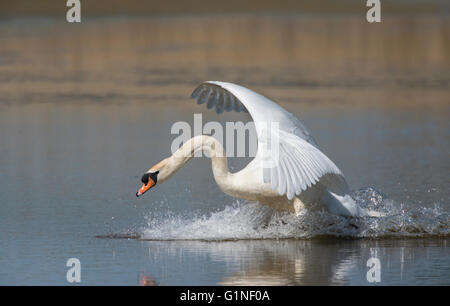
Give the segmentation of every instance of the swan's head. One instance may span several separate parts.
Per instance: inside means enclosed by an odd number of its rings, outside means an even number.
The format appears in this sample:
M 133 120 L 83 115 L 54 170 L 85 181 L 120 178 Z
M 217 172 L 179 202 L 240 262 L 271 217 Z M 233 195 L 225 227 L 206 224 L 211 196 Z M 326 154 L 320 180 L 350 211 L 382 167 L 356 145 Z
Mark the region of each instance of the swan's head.
M 169 159 L 165 159 L 160 162 L 152 167 L 142 176 L 141 180 L 143 184 L 139 189 L 136 194 L 137 198 L 142 195 L 157 184 L 157 183 L 161 183 L 167 180 L 174 172 L 174 170 L 171 164 L 168 160 Z

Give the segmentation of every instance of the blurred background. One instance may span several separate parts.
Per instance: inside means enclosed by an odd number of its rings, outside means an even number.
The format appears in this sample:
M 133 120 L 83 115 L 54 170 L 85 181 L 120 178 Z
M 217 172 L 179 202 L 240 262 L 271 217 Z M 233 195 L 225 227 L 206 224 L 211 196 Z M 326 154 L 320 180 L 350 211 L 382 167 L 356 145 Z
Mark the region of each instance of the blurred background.
M 0 86 L 1 104 L 20 102 L 51 102 L 62 97 L 67 101 L 86 102 L 90 97 L 111 102 L 161 101 L 160 96 L 184 97 L 197 84 L 206 79 L 221 79 L 243 83 L 255 89 L 264 89 L 266 94 L 275 98 L 290 95 L 279 102 L 333 100 L 342 103 L 389 104 L 443 103 L 448 83 L 449 51 L 449 2 L 442 0 L 422 1 L 382 0 L 382 23 L 368 23 L 365 18 L 368 9 L 362 0 L 322 1 L 157 1 L 82 1 L 81 7 L 82 23 L 71 24 L 65 21 L 67 9 L 64 1 L 49 0 L 37 1 L 0 1 L 1 40 L 0 57 L 2 82 Z M 403 94 L 414 96 L 413 100 L 396 97 Z M 323 100 L 323 94 L 331 94 Z
M 85 16 L 132 15 L 139 15 L 202 13 L 257 12 L 265 12 L 269 13 L 282 12 L 333 13 L 359 13 L 368 1 L 362 0 L 343 0 L 338 2 L 331 0 L 310 1 L 306 0 L 282 0 L 278 1 L 262 0 L 253 0 L 241 1 L 237 0 L 223 1 L 192 0 L 186 1 L 167 1 L 163 2 L 154 0 L 130 0 L 125 2 L 120 0 L 99 0 L 95 1 L 81 0 L 84 10 Z M 66 11 L 64 5 L 66 1 L 50 0 L 35 1 L 23 0 L 3 1 L 0 5 L 2 15 L 47 15 L 59 16 Z M 414 0 L 410 1 L 404 0 L 387 0 L 381 1 L 384 13 L 440 13 L 449 7 L 448 1 L 442 0 Z
M 196 239 L 297 238 L 347 234 L 354 237 L 421 236 L 445 237 L 434 242 L 436 253 L 420 251 L 426 242 L 384 245 L 410 250 L 408 257 L 402 253 L 401 271 L 385 278 L 388 283 L 414 283 L 421 267 L 426 267 L 430 283 L 448 283 L 448 261 L 432 261 L 445 257 L 449 223 L 450 192 L 448 185 L 450 146 L 450 0 L 381 0 L 381 23 L 370 23 L 365 19 L 368 8 L 364 0 L 276 1 L 263 0 L 189 1 L 81 0 L 81 23 L 67 23 L 65 0 L 0 1 L 0 284 L 65 284 L 65 261 L 70 257 L 79 257 L 85 268 L 84 284 L 135 284 L 140 272 L 149 272 L 159 284 L 214 284 L 244 274 L 248 266 L 257 276 L 276 275 L 274 282 L 280 284 L 329 284 L 335 267 L 343 267 L 337 284 L 364 284 L 366 255 L 379 247 L 378 242 L 338 244 L 290 241 L 282 254 L 273 243 L 232 244 L 157 244 L 101 239 L 94 236 L 112 233 L 109 237 L 139 237 L 150 230 L 152 239 L 189 238 Z M 193 122 L 193 113 L 203 113 L 203 121 L 249 121 L 247 114 L 226 113 L 219 116 L 188 99 L 192 90 L 204 80 L 220 80 L 238 83 L 269 97 L 296 115 L 312 133 L 320 147 L 344 172 L 353 191 L 363 190 L 366 200 L 389 199 L 405 215 L 379 223 L 361 223 L 358 233 L 337 227 L 328 228 L 329 221 L 307 224 L 293 232 L 278 228 L 271 232 L 255 233 L 252 216 L 259 211 L 246 213 L 227 208 L 236 201 L 223 194 L 214 183 L 208 159 L 195 159 L 168 182 L 157 187 L 140 199 L 134 197 L 143 172 L 170 153 L 172 123 L 179 121 Z M 230 159 L 231 172 L 239 170 L 249 159 Z M 389 260 L 395 268 L 401 265 L 396 252 Z M 312 250 L 305 258 L 300 256 L 305 248 Z M 226 212 L 209 219 L 209 213 Z M 361 263 L 350 267 L 348 261 Z M 404 259 L 409 269 L 403 271 Z M 202 223 L 194 216 L 203 216 Z M 165 216 L 168 211 L 175 219 Z

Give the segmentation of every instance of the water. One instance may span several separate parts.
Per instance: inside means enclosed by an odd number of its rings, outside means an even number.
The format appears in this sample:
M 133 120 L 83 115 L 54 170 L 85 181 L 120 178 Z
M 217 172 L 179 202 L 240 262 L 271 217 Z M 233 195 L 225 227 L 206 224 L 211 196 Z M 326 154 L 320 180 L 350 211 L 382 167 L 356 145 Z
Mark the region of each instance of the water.
M 0 284 L 66 284 L 67 258 L 79 257 L 82 267 L 82 284 L 137 284 L 142 274 L 163 285 L 214 284 L 366 284 L 367 260 L 374 256 L 381 260 L 382 284 L 450 284 L 449 229 L 450 191 L 448 187 L 450 135 L 449 72 L 449 20 L 447 16 L 390 16 L 379 25 L 369 25 L 360 16 L 262 15 L 187 16 L 138 18 L 92 18 L 75 27 L 54 19 L 7 20 L 0 23 L 0 247 Z M 344 172 L 356 198 L 361 204 L 386 213 L 384 218 L 346 219 L 322 212 L 308 213 L 296 217 L 272 212 L 264 207 L 231 198 L 222 193 L 213 181 L 209 159 L 195 159 L 167 183 L 159 185 L 137 200 L 134 195 L 144 171 L 169 154 L 171 141 L 170 127 L 177 121 L 193 122 L 193 113 L 203 112 L 203 121 L 248 121 L 246 114 L 224 114 L 220 116 L 197 105 L 187 97 L 199 82 L 209 79 L 241 83 L 272 98 L 298 116 L 313 135 L 321 148 Z M 239 170 L 249 159 L 230 159 L 231 171 Z

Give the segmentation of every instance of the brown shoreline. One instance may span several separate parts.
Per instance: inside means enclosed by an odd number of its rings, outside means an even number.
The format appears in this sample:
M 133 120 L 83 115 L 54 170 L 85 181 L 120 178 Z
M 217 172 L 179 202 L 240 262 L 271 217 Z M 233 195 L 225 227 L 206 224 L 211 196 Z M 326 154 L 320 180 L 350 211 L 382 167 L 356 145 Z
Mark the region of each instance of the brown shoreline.
M 261 93 L 285 105 L 299 103 L 316 107 L 333 105 L 351 107 L 412 107 L 438 106 L 448 109 L 450 77 L 448 73 L 450 64 L 449 18 L 428 16 L 404 17 L 386 17 L 381 24 L 374 25 L 355 15 L 338 18 L 323 16 L 281 18 L 258 14 L 241 14 L 237 16 L 216 16 L 160 18 L 93 18 L 97 22 L 84 22 L 78 25 L 69 24 L 61 17 L 50 22 L 35 18 L 0 23 L 0 35 L 3 43 L 0 48 L 0 106 L 47 103 L 64 104 L 75 104 L 176 103 L 190 110 L 193 105 L 188 96 L 196 85 L 205 80 L 222 80 L 241 84 Z

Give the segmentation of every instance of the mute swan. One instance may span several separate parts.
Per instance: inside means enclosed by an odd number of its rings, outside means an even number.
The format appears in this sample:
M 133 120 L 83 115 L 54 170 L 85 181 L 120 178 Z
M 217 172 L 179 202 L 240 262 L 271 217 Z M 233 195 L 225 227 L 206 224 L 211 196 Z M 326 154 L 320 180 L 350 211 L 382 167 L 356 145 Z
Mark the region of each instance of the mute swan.
M 208 153 L 212 161 L 212 170 L 216 182 L 223 192 L 233 197 L 255 201 L 278 210 L 287 211 L 298 214 L 304 209 L 320 207 L 324 207 L 334 214 L 356 217 L 356 216 L 373 215 L 361 207 L 348 195 L 348 186 L 343 174 L 335 164 L 319 150 L 313 138 L 297 118 L 274 102 L 261 95 L 241 86 L 226 82 L 208 81 L 201 84 L 193 91 L 191 98 L 197 99 L 199 104 L 206 104 L 207 108 L 215 107 L 217 113 L 234 110 L 248 112 L 254 121 L 258 139 L 258 150 L 254 159 L 241 171 L 234 173 L 228 171 L 227 160 L 223 147 L 214 137 L 203 135 L 193 137 L 185 143 L 171 156 L 162 160 L 147 171 L 141 179 L 143 184 L 135 195 L 139 197 L 157 184 L 167 180 L 190 160 L 196 152 L 202 150 Z M 276 141 L 278 144 L 276 152 L 273 147 L 267 149 L 269 143 Z M 268 128 L 272 122 L 277 124 L 276 135 L 273 129 Z

